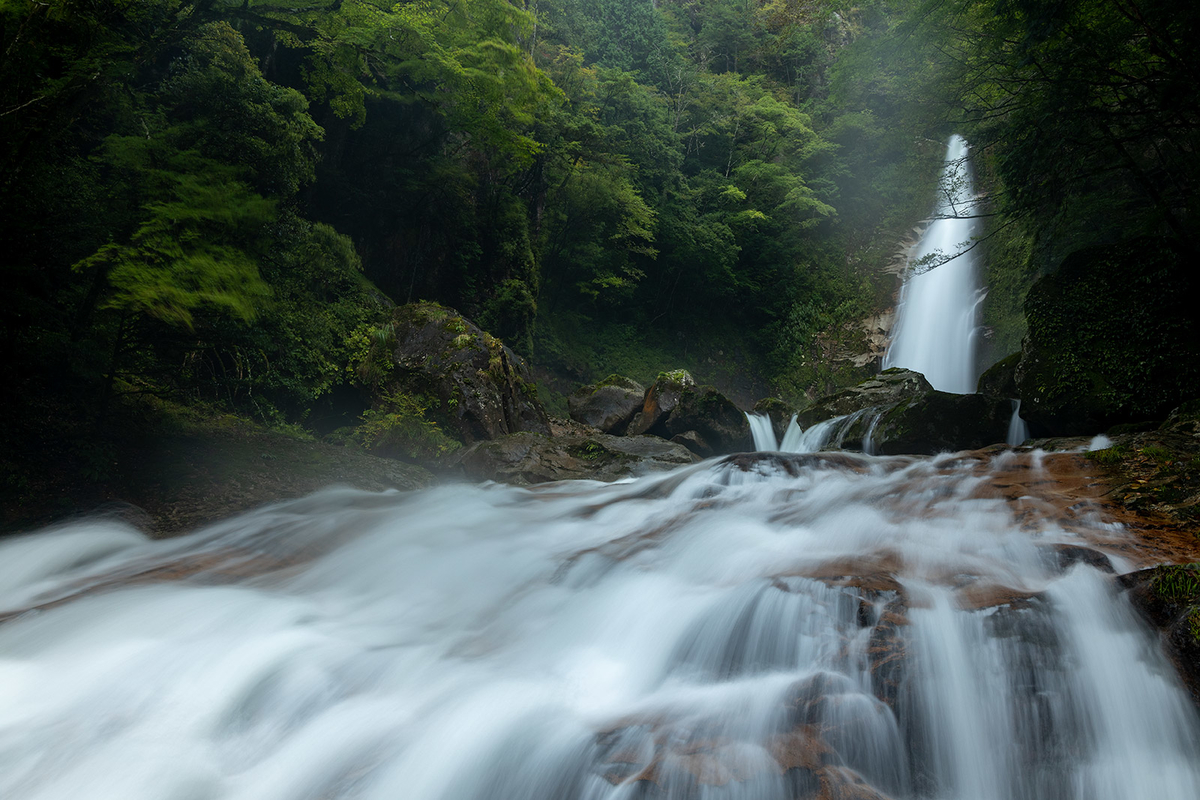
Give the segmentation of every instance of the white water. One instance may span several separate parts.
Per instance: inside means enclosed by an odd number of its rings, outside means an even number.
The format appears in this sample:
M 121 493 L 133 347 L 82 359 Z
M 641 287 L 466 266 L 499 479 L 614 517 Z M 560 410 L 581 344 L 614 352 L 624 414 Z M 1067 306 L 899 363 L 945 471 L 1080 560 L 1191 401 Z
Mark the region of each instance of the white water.
M 880 409 L 872 407 L 849 414 L 831 418 L 815 424 L 806 429 L 801 429 L 797 422 L 797 416 L 793 415 L 785 429 L 782 441 L 777 443 L 769 417 L 761 414 L 745 413 L 751 429 L 755 450 L 759 452 L 778 452 L 798 454 L 813 453 L 829 449 L 840 449 L 853 424 L 864 417 L 868 417 L 862 452 L 876 454 L 876 444 L 872 436 L 883 413 Z
M 182 539 L 154 543 L 115 523 L 88 523 L 0 544 L 0 610 L 20 613 L 0 624 L 0 794 L 8 800 L 397 800 L 631 800 L 635 798 L 781 800 L 837 790 L 927 800 L 1120 800 L 1200 797 L 1197 717 L 1155 644 L 1103 575 L 1084 565 L 1059 572 L 1045 545 L 1079 540 L 1050 522 L 1016 521 L 1006 503 L 977 496 L 985 481 L 945 459 L 833 456 L 741 456 L 747 468 L 710 463 L 622 484 L 565 483 L 537 489 L 452 486 L 403 496 L 335 490 L 239 517 Z M 996 586 L 1029 600 L 972 611 L 971 591 Z
M 1017 399 L 1012 399 L 1012 414 L 1006 436 L 1006 443 L 1013 446 L 1018 446 L 1024 443 L 1029 437 L 1029 430 L 1028 425 L 1020 415 L 1021 400 Z
M 750 427 L 755 450 L 765 452 L 779 451 L 780 447 L 776 439 L 771 419 L 767 414 L 745 413 L 746 417 Z M 795 424 L 795 415 L 789 424 Z M 785 439 L 787 432 L 785 429 Z
M 937 390 L 962 394 L 975 392 L 978 375 L 975 358 L 980 303 L 983 295 L 978 279 L 975 252 L 969 249 L 976 227 L 971 215 L 976 212 L 966 141 L 956 135 L 950 139 L 940 183 L 940 199 L 933 220 L 915 250 L 916 270 L 908 276 L 902 287 L 893 337 L 883 362 L 884 368 L 903 367 L 922 373 Z M 929 259 L 938 266 L 921 273 L 922 265 Z

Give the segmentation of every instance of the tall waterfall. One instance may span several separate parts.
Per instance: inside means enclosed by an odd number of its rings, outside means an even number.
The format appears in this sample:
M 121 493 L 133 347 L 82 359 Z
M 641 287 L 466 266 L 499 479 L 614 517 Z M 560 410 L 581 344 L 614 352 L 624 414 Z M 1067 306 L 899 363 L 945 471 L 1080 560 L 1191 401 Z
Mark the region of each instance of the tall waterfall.
M 1060 558 L 1061 545 L 1107 550 L 1118 570 L 1137 548 L 1125 533 L 1079 505 L 1038 519 L 1041 463 L 1035 455 L 1006 453 L 993 461 L 751 453 L 620 484 L 566 483 L 534 488 L 446 486 L 422 493 L 378 495 L 338 489 L 243 515 L 178 540 L 152 541 L 116 522 L 86 522 L 0 543 L 0 796 L 8 800 L 623 800 L 786 800 L 841 797 L 902 800 L 1120 800 L 1200 797 L 1200 729 L 1194 709 L 1154 641 L 1102 571 Z M 1008 501 L 992 488 L 1027 481 Z
M 955 134 L 950 140 L 939 184 L 940 199 L 933 220 L 916 248 L 912 271 L 903 284 L 892 341 L 884 359 L 884 367 L 904 367 L 923 373 L 935 389 L 962 394 L 974 392 L 977 378 L 975 354 L 981 293 L 974 251 L 966 251 L 976 227 L 970 215 L 974 214 L 974 197 L 966 141 Z

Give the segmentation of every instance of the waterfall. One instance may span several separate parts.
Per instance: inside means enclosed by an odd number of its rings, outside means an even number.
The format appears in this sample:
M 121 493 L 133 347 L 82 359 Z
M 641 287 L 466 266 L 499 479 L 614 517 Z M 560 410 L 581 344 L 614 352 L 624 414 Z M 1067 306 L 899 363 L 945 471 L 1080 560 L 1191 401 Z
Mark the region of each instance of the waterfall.
M 1034 513 L 1048 502 L 989 494 L 989 475 L 1008 468 L 1035 493 L 1052 491 L 1036 476 L 1041 456 L 1008 452 L 994 459 L 870 457 L 845 453 L 741 455 L 618 484 L 564 483 L 539 487 L 443 486 L 424 492 L 371 494 L 339 488 L 242 515 L 185 537 L 155 542 L 115 521 L 89 521 L 0 542 L 0 795 L 9 800 L 309 800 L 634 800 L 785 800 L 834 796 L 902 800 L 1116 800 L 1200 797 L 1200 727 L 1191 700 L 1110 577 L 1084 562 L 1061 567 L 1056 545 L 1106 550 L 1117 570 L 1130 569 L 1137 541 L 1096 514 Z
M 974 251 L 962 252 L 969 246 L 976 227 L 970 216 L 976 212 L 966 141 L 956 134 L 950 140 L 940 181 L 940 198 L 933 220 L 916 248 L 913 268 L 902 286 L 893 337 L 883 362 L 884 367 L 904 367 L 922 373 L 937 390 L 962 394 L 975 392 L 977 376 L 975 355 L 980 303 L 983 295 L 979 285 Z

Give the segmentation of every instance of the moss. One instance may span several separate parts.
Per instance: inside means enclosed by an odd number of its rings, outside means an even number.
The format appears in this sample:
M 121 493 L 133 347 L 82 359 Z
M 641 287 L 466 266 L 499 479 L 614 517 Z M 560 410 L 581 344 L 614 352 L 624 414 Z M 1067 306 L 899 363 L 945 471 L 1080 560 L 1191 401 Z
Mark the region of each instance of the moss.
M 694 380 L 691 374 L 687 370 L 681 369 L 668 371 L 659 373 L 655 382 L 664 382 L 687 385 L 694 384 Z
M 1024 415 L 1061 434 L 1092 433 L 1118 423 L 1163 417 L 1186 398 L 1200 394 L 1200 367 L 1194 355 L 1200 343 L 1200 334 L 1190 302 L 1194 278 L 1178 255 L 1157 240 L 1141 239 L 1110 246 L 1084 249 L 1067 256 L 1056 273 L 1041 279 L 1030 291 L 1024 303 L 1029 327 L 1018 379 Z
M 1130 452 L 1128 448 L 1120 443 L 1107 448 L 1093 451 L 1086 453 L 1086 457 L 1100 464 L 1107 466 L 1114 466 L 1121 463 L 1130 456 Z
M 610 451 L 598 442 L 589 439 L 584 441 L 582 444 L 569 447 L 568 450 L 574 456 L 582 460 L 594 461 L 610 454 Z
M 611 386 L 628 389 L 635 391 L 643 389 L 638 383 L 632 379 L 616 373 L 612 373 L 595 384 L 595 389 Z
M 1194 608 L 1190 610 L 1187 619 L 1187 623 L 1188 631 L 1194 642 L 1200 643 L 1200 608 Z
M 407 309 L 407 313 L 411 314 L 413 320 L 421 324 L 445 320 L 452 317 L 450 310 L 439 304 L 431 302 L 421 302 L 402 307 L 399 312 L 404 313 L 403 309 Z

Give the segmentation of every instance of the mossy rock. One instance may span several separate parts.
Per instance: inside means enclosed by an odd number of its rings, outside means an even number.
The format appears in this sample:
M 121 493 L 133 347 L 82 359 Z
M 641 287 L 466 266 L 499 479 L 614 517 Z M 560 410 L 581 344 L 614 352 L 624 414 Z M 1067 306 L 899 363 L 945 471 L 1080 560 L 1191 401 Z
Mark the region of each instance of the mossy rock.
M 1016 383 L 1016 370 L 1022 354 L 1018 351 L 1003 358 L 984 371 L 977 382 L 977 392 L 987 396 L 1014 399 L 1018 397 L 1018 391 Z
M 668 433 L 665 424 L 666 418 L 673 412 L 685 390 L 696 386 L 696 382 L 689 372 L 681 369 L 660 373 L 645 395 L 642 411 L 636 415 L 629 425 L 627 431 L 631 435 L 639 435 L 648 433 L 668 438 L 673 434 Z
M 549 432 L 547 415 L 537 398 L 536 388 L 522 359 L 499 340 L 452 310 L 434 303 L 421 302 L 398 307 L 393 312 L 392 325 L 395 337 L 394 366 L 379 393 L 381 398 L 398 393 L 428 400 L 427 416 L 464 443 L 490 439 L 520 431 Z
M 719 455 L 752 451 L 754 447 L 749 423 L 745 415 L 731 400 L 711 386 L 685 387 L 680 392 L 679 401 L 663 423 L 667 433 L 672 438 L 691 432 L 699 435 L 698 453 L 709 449 L 708 454 Z
M 618 435 L 623 434 L 636 414 L 643 410 L 646 388 L 625 376 L 611 375 L 599 383 L 582 387 L 571 394 L 567 400 L 571 419 L 598 429 L 603 432 Z
M 1024 416 L 1036 435 L 1091 435 L 1117 424 L 1165 418 L 1167 413 L 1184 401 L 1200 396 L 1200 329 L 1194 307 L 1197 278 L 1193 265 L 1161 240 L 1147 237 L 1112 245 L 1083 249 L 1068 256 L 1055 273 L 1042 278 L 1031 289 L 1024 304 L 1029 327 L 1015 377 Z
M 854 386 L 820 398 L 799 412 L 798 420 L 802 427 L 807 428 L 817 423 L 834 417 L 852 414 L 865 409 L 890 407 L 904 400 L 934 392 L 933 388 L 921 373 L 901 368 L 890 368 L 869 379 Z

